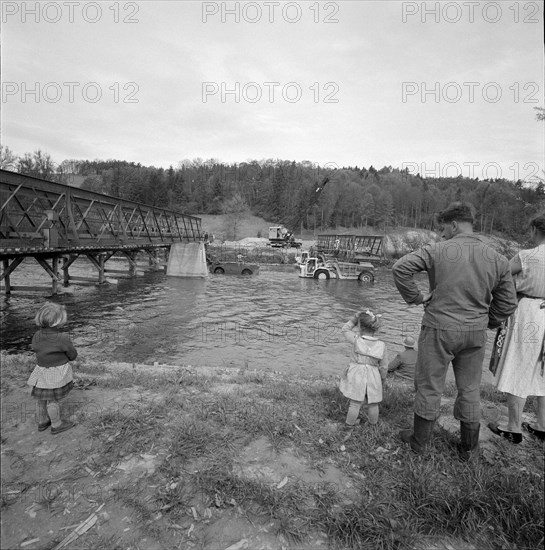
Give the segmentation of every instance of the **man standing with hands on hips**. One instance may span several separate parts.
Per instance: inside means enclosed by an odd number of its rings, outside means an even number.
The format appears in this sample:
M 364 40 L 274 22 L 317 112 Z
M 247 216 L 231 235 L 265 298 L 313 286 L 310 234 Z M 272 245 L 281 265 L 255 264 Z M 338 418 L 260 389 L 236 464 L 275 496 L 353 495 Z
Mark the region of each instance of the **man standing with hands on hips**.
M 480 424 L 480 386 L 486 339 L 486 328 L 496 328 L 513 313 L 517 306 L 516 293 L 507 259 L 485 244 L 483 237 L 473 233 L 474 216 L 472 206 L 457 201 L 438 214 L 437 221 L 441 227 L 441 241 L 424 247 L 399 259 L 392 268 L 395 284 L 403 299 L 410 304 L 423 304 L 425 309 L 419 338 L 415 377 L 414 429 L 400 432 L 402 440 L 410 444 L 413 451 L 423 453 L 431 438 L 435 421 L 439 417 L 441 397 L 444 389 L 448 365 L 452 363 L 458 393 L 454 407 L 454 417 L 460 421 L 461 444 L 460 459 L 477 458 Z M 423 271 L 428 273 L 430 293 L 421 294 L 413 275 Z

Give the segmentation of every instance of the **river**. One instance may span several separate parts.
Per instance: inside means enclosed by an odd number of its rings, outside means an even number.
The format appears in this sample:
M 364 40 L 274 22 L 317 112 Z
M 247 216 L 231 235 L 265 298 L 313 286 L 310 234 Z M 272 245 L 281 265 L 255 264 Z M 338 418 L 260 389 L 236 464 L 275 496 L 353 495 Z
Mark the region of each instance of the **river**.
M 349 357 L 350 345 L 343 339 L 340 329 L 355 311 L 368 308 L 383 315 L 383 326 L 378 336 L 386 342 L 390 360 L 402 349 L 401 334 L 409 334 L 417 338 L 423 311 L 423 307 L 410 307 L 402 301 L 394 285 L 390 269 L 377 269 L 375 284 L 368 285 L 355 281 L 300 279 L 294 267 L 262 266 L 259 274 L 252 276 L 211 275 L 205 279 L 167 277 L 163 272 L 149 273 L 131 280 L 120 280 L 118 285 L 70 287 L 69 292 L 53 298 L 67 307 L 69 318 L 67 327 L 81 357 L 87 360 L 114 361 L 220 367 L 237 367 L 262 370 L 326 375 L 339 374 Z M 11 297 L 1 297 L 1 348 L 9 353 L 30 352 L 30 342 L 35 329 L 33 318 L 45 296 L 14 293 Z M 22 279 L 39 278 L 41 268 L 26 260 Z M 422 289 L 427 289 L 427 277 L 423 274 L 417 278 Z M 489 349 L 492 335 L 489 331 Z

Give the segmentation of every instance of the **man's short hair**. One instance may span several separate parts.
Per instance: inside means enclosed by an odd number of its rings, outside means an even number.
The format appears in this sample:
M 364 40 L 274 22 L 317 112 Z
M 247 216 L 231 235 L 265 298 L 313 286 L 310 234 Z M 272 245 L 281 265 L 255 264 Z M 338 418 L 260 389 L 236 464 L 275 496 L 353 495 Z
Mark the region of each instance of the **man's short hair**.
M 455 202 L 450 204 L 447 208 L 440 212 L 437 217 L 437 222 L 440 224 L 445 224 L 453 221 L 474 223 L 474 210 L 473 206 L 467 203 L 459 202 Z

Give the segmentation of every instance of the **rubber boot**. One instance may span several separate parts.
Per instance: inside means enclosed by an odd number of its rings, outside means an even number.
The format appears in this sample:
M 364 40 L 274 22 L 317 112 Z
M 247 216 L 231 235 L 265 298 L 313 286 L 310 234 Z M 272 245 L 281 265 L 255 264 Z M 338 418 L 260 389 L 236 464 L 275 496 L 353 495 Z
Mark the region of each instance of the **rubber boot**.
M 435 422 L 434 420 L 428 420 L 421 417 L 414 413 L 414 426 L 413 430 L 405 430 L 400 432 L 401 439 L 405 442 L 410 444 L 412 450 L 417 453 L 420 454 L 424 453 L 431 439 Z
M 471 423 L 460 421 L 460 431 L 461 443 L 459 449 L 459 455 L 461 460 L 465 462 L 472 460 L 478 460 L 479 456 L 479 442 L 480 422 L 475 422 Z

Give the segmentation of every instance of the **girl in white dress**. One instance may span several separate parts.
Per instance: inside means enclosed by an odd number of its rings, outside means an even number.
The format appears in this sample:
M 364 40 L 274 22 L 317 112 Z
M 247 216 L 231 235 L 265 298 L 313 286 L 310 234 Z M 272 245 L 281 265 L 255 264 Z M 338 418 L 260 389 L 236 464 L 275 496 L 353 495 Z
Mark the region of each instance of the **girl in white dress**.
M 358 312 L 342 327 L 342 331 L 346 338 L 352 345 L 350 362 L 340 381 L 339 388 L 342 394 L 351 400 L 345 423 L 349 426 L 353 426 L 359 423 L 358 419 L 359 411 L 365 400 L 368 404 L 367 415 L 370 424 L 377 424 L 379 413 L 379 404 L 382 400 L 382 380 L 386 379 L 388 362 L 385 343 L 374 336 L 376 332 L 380 327 L 380 315 L 375 315 L 372 311 L 368 310 L 364 312 Z

